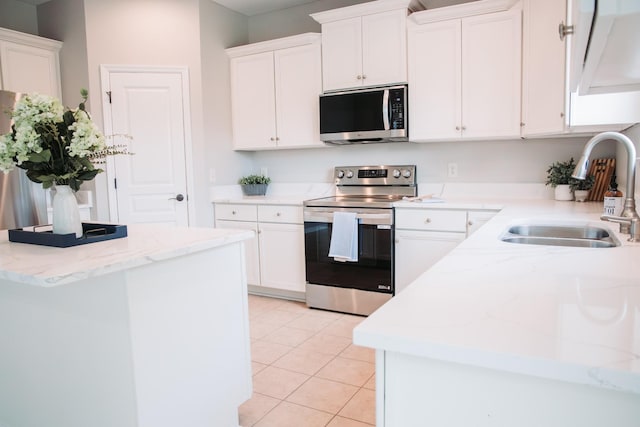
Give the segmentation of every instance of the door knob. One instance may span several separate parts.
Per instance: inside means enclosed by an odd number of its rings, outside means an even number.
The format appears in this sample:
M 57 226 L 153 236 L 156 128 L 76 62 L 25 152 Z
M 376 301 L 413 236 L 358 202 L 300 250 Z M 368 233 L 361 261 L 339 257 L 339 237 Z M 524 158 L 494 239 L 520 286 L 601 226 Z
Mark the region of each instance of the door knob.
M 178 200 L 176 201 L 180 202 L 184 200 L 184 195 L 180 194 L 177 194 L 176 197 L 169 198 L 168 200 Z

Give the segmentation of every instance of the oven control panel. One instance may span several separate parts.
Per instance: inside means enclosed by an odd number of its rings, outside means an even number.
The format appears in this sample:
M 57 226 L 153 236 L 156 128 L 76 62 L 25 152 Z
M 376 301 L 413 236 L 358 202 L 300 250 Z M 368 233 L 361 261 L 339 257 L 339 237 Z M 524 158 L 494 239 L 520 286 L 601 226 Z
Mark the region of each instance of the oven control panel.
M 415 186 L 416 182 L 416 165 L 378 165 L 376 166 L 343 166 L 335 167 L 334 176 L 336 185 L 343 186 Z

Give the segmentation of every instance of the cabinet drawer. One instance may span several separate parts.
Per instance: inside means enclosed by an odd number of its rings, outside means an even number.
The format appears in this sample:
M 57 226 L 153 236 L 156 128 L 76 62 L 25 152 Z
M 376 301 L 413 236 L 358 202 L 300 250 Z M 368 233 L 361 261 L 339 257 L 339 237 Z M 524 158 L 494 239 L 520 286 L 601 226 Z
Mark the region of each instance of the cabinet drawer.
M 440 231 L 453 231 L 466 232 L 466 211 L 450 210 L 407 209 L 396 209 L 396 229 L 403 229 L 427 230 Z
M 259 222 L 287 223 L 302 224 L 303 222 L 303 214 L 301 206 L 273 205 L 260 205 L 258 208 L 258 218 Z
M 216 220 L 224 220 L 247 221 L 257 221 L 257 214 L 256 205 L 230 204 L 215 204 L 215 212 Z

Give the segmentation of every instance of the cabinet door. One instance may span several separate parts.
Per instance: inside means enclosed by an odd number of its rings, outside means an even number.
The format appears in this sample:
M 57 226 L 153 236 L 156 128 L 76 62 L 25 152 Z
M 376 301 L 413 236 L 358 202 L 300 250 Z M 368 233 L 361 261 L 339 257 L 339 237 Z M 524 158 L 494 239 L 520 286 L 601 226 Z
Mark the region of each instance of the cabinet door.
M 58 56 L 57 52 L 42 48 L 6 41 L 0 41 L 0 60 L 2 81 L 0 87 L 6 90 L 17 92 L 36 92 L 60 98 L 60 81 Z
M 468 237 L 476 231 L 492 218 L 498 213 L 494 211 L 468 211 L 467 231 L 466 236 Z
M 244 241 L 245 255 L 245 260 L 247 279 L 247 283 L 251 285 L 260 285 L 260 276 L 259 255 L 258 240 L 257 236 L 258 230 L 257 223 L 253 222 L 227 221 L 228 220 L 216 220 L 216 228 L 252 230 L 256 233 L 256 237 L 249 240 Z
M 362 24 L 360 16 L 356 18 L 334 21 L 322 25 L 322 54 L 323 86 L 324 91 L 361 86 L 362 84 Z
M 274 288 L 301 292 L 305 292 L 304 226 L 297 224 L 285 224 L 259 223 L 259 240 L 261 285 Z
M 395 251 L 395 279 L 396 295 L 403 290 L 425 271 L 431 267 L 460 243 L 465 239 L 465 233 L 396 230 Z
M 514 9 L 507 11 L 470 17 L 462 20 L 462 115 L 463 137 L 468 138 L 505 137 L 520 137 L 521 101 L 521 10 Z
M 565 45 L 567 38 L 561 40 L 558 33 L 558 25 L 566 20 L 566 2 L 554 0 L 525 0 L 524 5 L 523 38 L 523 86 L 522 113 L 523 123 L 522 132 L 523 136 L 552 134 L 563 134 L 565 123 L 565 96 L 567 92 L 565 88 Z
M 232 114 L 234 149 L 247 149 L 276 147 L 276 122 L 274 78 L 274 65 L 273 52 L 267 52 L 230 59 L 231 82 Z
M 406 10 L 395 10 L 391 11 L 362 16 L 362 84 L 367 86 L 403 82 L 407 82 L 407 73 Z
M 324 146 L 319 137 L 319 96 L 322 92 L 321 75 L 321 56 L 319 44 L 304 45 L 275 51 L 275 77 L 276 99 L 277 147 Z
M 430 24 L 412 26 L 408 35 L 409 91 L 409 134 L 412 141 L 455 139 L 461 136 L 461 60 L 460 19 Z

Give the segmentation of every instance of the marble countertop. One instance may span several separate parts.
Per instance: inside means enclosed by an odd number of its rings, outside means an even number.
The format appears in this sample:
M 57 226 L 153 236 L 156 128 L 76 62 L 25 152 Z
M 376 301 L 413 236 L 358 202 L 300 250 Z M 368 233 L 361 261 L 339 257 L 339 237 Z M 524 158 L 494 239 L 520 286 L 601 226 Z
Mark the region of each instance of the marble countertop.
M 484 206 L 504 206 L 497 215 L 399 294 L 354 329 L 354 344 L 395 352 L 582 384 L 598 386 L 640 394 L 640 243 L 626 242 L 628 236 L 618 233 L 618 224 L 600 221 L 601 203 L 556 202 L 549 200 L 483 201 Z M 592 223 L 611 230 L 622 243 L 621 247 L 602 249 L 542 246 L 506 243 L 498 239 L 508 226 L 522 221 Z M 455 206 L 478 207 L 476 202 L 450 199 L 441 204 L 410 204 L 416 207 L 451 208 Z
M 65 248 L 59 248 L 12 242 L 8 241 L 8 234 L 6 230 L 0 231 L 0 279 L 42 287 L 50 287 L 67 284 L 92 277 L 115 272 L 143 265 L 154 263 L 252 238 L 254 235 L 252 231 L 205 228 L 187 228 L 156 225 L 135 224 L 128 226 L 128 237 Z
M 212 203 L 237 204 L 268 205 L 290 205 L 302 207 L 303 203 L 307 198 L 303 196 L 270 196 L 266 195 L 264 196 L 245 196 L 215 199 Z

